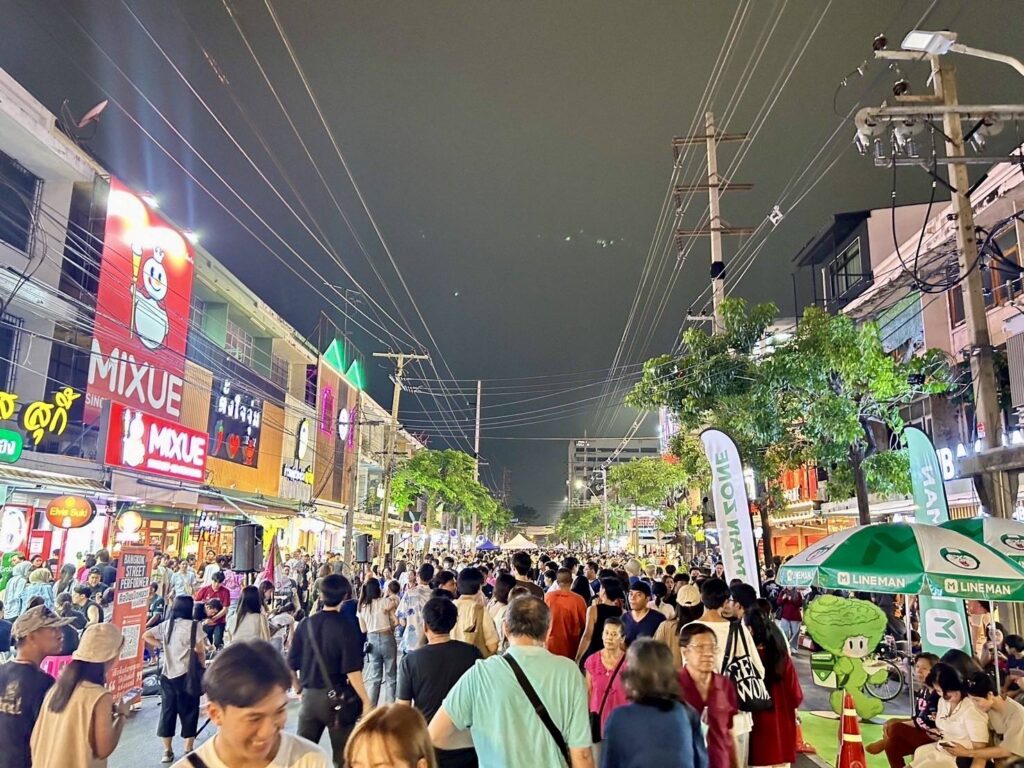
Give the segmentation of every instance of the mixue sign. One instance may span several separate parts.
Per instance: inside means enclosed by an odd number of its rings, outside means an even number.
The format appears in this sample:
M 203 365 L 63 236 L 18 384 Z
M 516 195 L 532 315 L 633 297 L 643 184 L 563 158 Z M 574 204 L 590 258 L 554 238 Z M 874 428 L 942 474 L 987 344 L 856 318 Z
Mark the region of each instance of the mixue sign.
M 112 403 L 105 455 L 108 466 L 139 471 L 171 478 L 199 481 L 204 480 L 207 457 L 208 435 L 189 429 L 136 409 L 128 408 L 118 403 Z
M 104 399 L 172 419 L 180 417 L 194 259 L 189 241 L 114 177 L 110 186 L 85 408 L 85 422 L 96 423 Z

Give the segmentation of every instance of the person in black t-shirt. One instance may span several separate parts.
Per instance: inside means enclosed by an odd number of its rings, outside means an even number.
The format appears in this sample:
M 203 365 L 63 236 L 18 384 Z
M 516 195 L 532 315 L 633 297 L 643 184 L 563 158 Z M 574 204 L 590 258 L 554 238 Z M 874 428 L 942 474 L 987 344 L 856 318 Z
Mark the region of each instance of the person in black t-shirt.
M 2 602 L 0 602 L 0 654 L 7 654 L 11 651 L 11 639 L 12 623 L 4 618 L 4 607 Z M 6 655 L 1 658 L 6 659 Z
M 31 768 L 30 744 L 31 734 L 46 694 L 55 681 L 39 668 L 44 657 L 61 655 L 63 642 L 62 628 L 71 621 L 59 617 L 44 605 L 23 612 L 13 624 L 11 635 L 17 646 L 16 658 L 0 667 L 0 744 L 4 745 L 0 753 L 0 768 Z
M 117 570 L 116 566 L 112 564 L 109 552 L 105 549 L 101 549 L 96 552 L 97 566 L 100 571 L 102 583 L 109 587 L 114 586 L 117 576 Z
M 300 623 L 296 628 L 288 654 L 288 666 L 296 673 L 295 690 L 302 695 L 297 734 L 315 743 L 319 743 L 323 730 L 327 728 L 331 743 L 335 765 L 343 765 L 345 744 L 359 717 L 372 708 L 363 681 L 363 639 L 356 617 L 341 612 L 341 603 L 351 598 L 352 590 L 349 580 L 341 575 L 333 574 L 322 579 L 320 594 L 324 606 L 322 610 Z M 349 700 L 336 720 L 327 692 L 332 688 L 342 700 Z M 319 650 L 331 680 L 325 680 L 314 650 L 313 641 Z
M 444 597 L 427 600 L 421 612 L 428 644 L 407 654 L 402 660 L 399 667 L 397 697 L 399 703 L 412 704 L 421 711 L 428 722 L 440 708 L 445 697 L 461 677 L 482 655 L 476 647 L 467 643 L 451 639 L 450 634 L 458 619 L 458 610 L 453 601 Z M 465 748 L 437 751 L 439 768 L 476 768 L 478 762 L 471 738 L 467 731 Z

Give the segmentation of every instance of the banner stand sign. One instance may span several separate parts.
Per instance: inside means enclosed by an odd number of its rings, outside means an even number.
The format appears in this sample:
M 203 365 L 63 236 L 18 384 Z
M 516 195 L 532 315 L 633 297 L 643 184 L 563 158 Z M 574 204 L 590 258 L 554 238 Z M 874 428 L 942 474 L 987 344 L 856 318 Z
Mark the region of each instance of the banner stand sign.
M 937 525 L 949 521 L 949 512 L 941 468 L 935 449 L 929 437 L 918 428 L 908 427 L 904 433 L 908 442 L 911 478 L 916 509 L 915 522 L 922 524 Z M 923 650 L 941 656 L 951 649 L 958 649 L 973 656 L 971 637 L 964 601 L 953 598 L 919 595 L 920 630 Z
M 702 432 L 700 436 L 711 468 L 712 478 L 712 494 L 715 510 L 716 523 L 726 579 L 737 578 L 755 587 L 760 586 L 760 576 L 757 561 L 750 511 L 742 465 L 737 447 L 729 436 L 719 430 L 709 429 Z
M 118 559 L 114 606 L 112 622 L 121 629 L 124 640 L 120 653 L 108 676 L 108 687 L 115 699 L 123 697 L 133 701 L 141 697 L 144 647 L 142 640 L 148 613 L 148 595 L 152 562 L 152 551 L 145 547 L 123 546 Z

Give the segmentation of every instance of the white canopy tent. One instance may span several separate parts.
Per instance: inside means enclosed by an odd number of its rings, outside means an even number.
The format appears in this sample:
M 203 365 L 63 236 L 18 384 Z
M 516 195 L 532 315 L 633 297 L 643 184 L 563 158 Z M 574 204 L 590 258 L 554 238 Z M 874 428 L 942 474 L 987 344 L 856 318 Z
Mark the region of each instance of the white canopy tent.
M 501 549 L 504 551 L 527 550 L 537 550 L 538 548 L 536 544 L 521 534 L 517 534 L 514 538 L 502 544 Z

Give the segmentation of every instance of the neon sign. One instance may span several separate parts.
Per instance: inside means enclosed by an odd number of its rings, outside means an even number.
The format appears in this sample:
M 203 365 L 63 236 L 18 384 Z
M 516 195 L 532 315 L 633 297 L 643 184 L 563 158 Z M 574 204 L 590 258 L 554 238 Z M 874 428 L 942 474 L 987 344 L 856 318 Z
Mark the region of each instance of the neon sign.
M 29 434 L 37 446 L 48 433 L 57 436 L 64 434 L 69 422 L 68 411 L 81 395 L 68 386 L 54 393 L 53 402 L 35 401 L 26 405 L 21 412 L 21 424 Z M 0 460 L 12 463 L 20 457 L 22 445 L 21 435 L 3 429 L 0 438 L 4 442 L 0 447 Z M 14 418 L 18 397 L 16 393 L 0 392 L 0 420 L 10 420 Z

